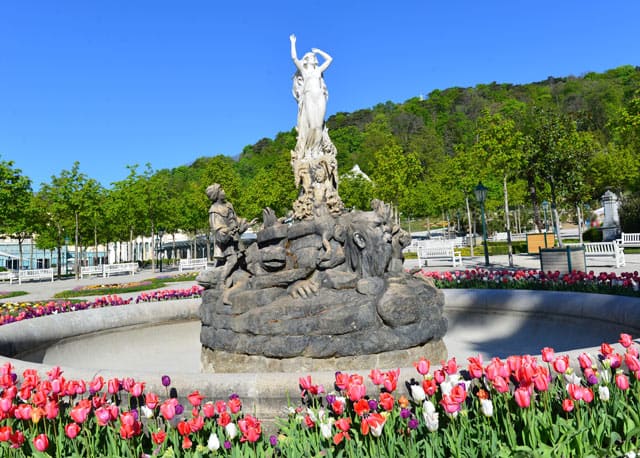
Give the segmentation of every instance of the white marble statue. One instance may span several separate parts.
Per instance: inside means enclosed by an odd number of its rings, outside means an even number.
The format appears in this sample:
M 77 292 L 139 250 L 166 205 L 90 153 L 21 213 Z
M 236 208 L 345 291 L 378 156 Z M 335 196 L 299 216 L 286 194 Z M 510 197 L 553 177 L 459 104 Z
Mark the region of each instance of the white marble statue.
M 296 38 L 292 33 L 290 37 L 291 47 L 291 56 L 297 70 L 293 78 L 293 94 L 298 104 L 298 116 L 297 120 L 298 142 L 302 150 L 308 153 L 317 154 L 322 140 L 328 93 L 323 77 L 323 72 L 328 68 L 332 61 L 332 57 L 320 49 L 314 48 L 303 56 L 302 60 L 297 59 Z M 320 55 L 325 60 L 320 66 L 316 54 Z

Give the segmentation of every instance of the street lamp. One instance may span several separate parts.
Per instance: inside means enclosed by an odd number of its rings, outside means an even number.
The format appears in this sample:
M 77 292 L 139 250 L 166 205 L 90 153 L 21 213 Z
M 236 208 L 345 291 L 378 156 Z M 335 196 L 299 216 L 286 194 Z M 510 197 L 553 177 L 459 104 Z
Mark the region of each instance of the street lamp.
M 487 230 L 485 214 L 485 203 L 488 189 L 479 182 L 477 186 L 474 189 L 475 196 L 481 207 L 482 228 L 483 232 L 483 245 L 484 249 L 485 265 L 489 267 L 489 259 L 487 239 Z

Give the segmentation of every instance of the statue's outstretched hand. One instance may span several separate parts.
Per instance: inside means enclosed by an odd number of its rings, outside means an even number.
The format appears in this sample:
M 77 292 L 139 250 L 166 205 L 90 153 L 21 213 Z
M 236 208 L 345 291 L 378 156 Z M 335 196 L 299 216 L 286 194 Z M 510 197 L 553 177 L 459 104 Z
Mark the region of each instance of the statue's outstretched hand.
M 291 42 L 294 43 L 296 42 L 296 38 L 295 34 L 291 34 L 290 37 L 289 36 Z

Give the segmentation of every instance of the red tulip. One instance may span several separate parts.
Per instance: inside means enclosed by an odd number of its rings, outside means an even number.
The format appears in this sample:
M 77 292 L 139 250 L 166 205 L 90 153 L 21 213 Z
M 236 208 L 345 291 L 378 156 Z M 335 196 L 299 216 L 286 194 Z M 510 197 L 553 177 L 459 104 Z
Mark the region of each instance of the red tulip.
M 261 433 L 261 425 L 259 421 L 254 417 L 250 415 L 246 415 L 246 416 L 238 421 L 238 426 L 242 433 L 241 442 L 247 441 L 251 443 L 255 443 L 259 440 Z
M 573 400 L 569 399 L 564 399 L 562 403 L 562 407 L 565 412 L 569 412 L 573 410 L 574 408 L 574 404 Z
M 476 356 L 478 357 L 469 357 L 468 360 L 469 364 L 468 371 L 472 378 L 481 378 L 483 374 L 483 363 L 481 355 Z
M 11 426 L 5 426 L 7 425 L 0 427 L 0 442 L 7 442 L 9 441 L 13 431 Z
M 621 333 L 620 335 L 619 342 L 623 347 L 627 348 L 631 346 L 633 344 L 633 340 L 631 335 L 625 333 Z
M 152 440 L 156 445 L 160 445 L 161 444 L 165 441 L 166 437 L 166 433 L 163 431 L 158 431 L 151 434 Z
M 606 343 L 602 343 L 600 347 L 600 352 L 603 356 L 607 357 L 609 354 L 613 353 L 614 349 L 613 348 L 610 344 Z
M 382 392 L 379 396 L 379 400 L 378 402 L 381 407 L 386 411 L 390 411 L 393 410 L 394 402 L 394 398 L 391 394 L 386 392 Z
M 192 406 L 199 406 L 204 398 L 204 396 L 200 394 L 198 390 L 196 390 L 188 395 L 187 397 Z

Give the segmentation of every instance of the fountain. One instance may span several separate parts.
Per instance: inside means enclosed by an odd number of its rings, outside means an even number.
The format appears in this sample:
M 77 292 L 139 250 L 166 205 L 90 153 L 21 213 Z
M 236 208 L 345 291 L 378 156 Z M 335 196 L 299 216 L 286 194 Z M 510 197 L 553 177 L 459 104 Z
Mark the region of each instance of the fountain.
M 337 153 L 324 122 L 327 92 L 322 75 L 331 62 L 331 56 L 316 48 L 298 60 L 295 37 L 291 35 L 291 56 L 297 70 L 293 80 L 293 93 L 298 103 L 297 142 L 290 157 L 298 193 L 291 218 L 278 218 L 269 207 L 263 211 L 262 229 L 257 232 L 257 242 L 244 249 L 240 243 L 240 236 L 250 224 L 238 217 L 220 185 L 215 183 L 206 190 L 212 204 L 209 212 L 215 247 L 216 267 L 201 273 L 197 280 L 205 289 L 201 310 L 202 368 L 209 372 L 290 372 L 341 369 L 350 370 L 409 365 L 421 356 L 437 360 L 446 358 L 446 349 L 442 340 L 448 326 L 442 314 L 443 298 L 431 281 L 404 271 L 402 250 L 410 243 L 410 235 L 393 222 L 394 211 L 390 205 L 374 199 L 371 211 L 346 211 L 338 193 Z M 325 60 L 319 65 L 317 54 Z

